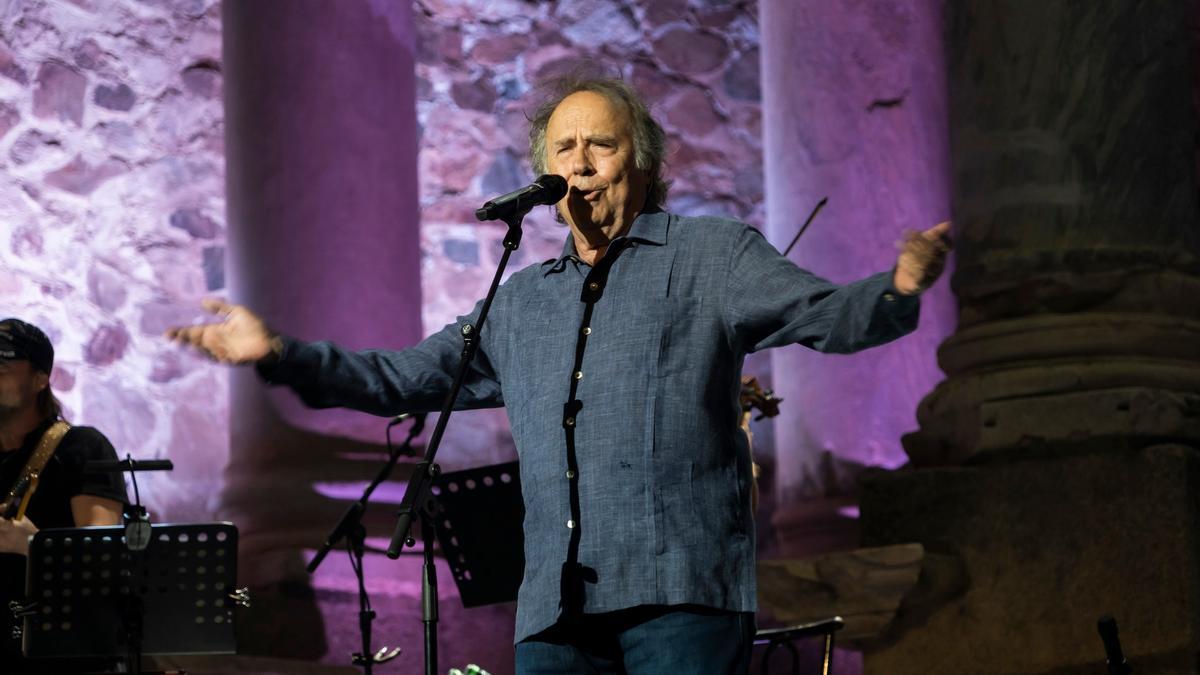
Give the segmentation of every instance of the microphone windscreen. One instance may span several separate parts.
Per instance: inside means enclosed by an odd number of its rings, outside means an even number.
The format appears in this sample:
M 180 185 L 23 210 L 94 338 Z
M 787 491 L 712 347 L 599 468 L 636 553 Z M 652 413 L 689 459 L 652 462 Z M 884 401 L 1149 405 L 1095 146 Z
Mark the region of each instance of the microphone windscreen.
M 568 187 L 567 181 L 561 176 L 554 174 L 545 174 L 538 177 L 534 182 L 546 191 L 547 198 L 549 203 L 555 203 L 562 199 L 567 193 Z

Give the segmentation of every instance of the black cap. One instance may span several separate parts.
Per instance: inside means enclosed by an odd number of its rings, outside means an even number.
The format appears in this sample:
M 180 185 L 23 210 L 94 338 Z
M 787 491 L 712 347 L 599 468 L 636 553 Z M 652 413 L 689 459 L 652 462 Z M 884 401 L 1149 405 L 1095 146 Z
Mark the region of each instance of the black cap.
M 54 350 L 50 341 L 43 331 L 35 326 L 15 318 L 0 319 L 0 361 L 21 360 L 28 360 L 36 370 L 49 374 L 53 368 Z

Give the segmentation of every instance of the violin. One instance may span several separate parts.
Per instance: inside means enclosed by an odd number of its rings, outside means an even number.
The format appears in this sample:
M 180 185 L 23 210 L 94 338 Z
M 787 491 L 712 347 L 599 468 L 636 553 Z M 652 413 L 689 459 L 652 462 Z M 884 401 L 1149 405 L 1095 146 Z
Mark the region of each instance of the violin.
M 759 497 L 758 479 L 761 472 L 759 465 L 753 461 L 753 452 L 752 448 L 753 436 L 749 424 L 753 411 L 757 410 L 760 414 L 754 419 L 758 420 L 779 415 L 779 404 L 784 400 L 776 396 L 772 390 L 764 389 L 754 376 L 743 375 L 740 396 L 741 411 L 740 426 L 745 433 L 749 442 L 747 446 L 751 454 L 752 479 L 751 488 L 751 504 L 753 512 L 757 512 Z
M 780 414 L 779 404 L 784 400 L 776 396 L 772 390 L 764 389 L 754 376 L 743 375 L 740 393 L 740 402 L 743 413 L 750 413 L 755 410 L 759 410 L 759 415 L 753 418 L 757 421 L 765 418 L 774 417 Z

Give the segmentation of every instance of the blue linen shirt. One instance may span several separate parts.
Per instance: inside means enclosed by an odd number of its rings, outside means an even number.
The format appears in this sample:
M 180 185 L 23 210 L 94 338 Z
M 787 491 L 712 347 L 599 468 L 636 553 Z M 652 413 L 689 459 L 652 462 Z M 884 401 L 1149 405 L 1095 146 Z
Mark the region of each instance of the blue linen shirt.
M 754 528 L 750 502 L 751 468 L 746 436 L 738 429 L 740 377 L 745 354 L 795 342 L 823 352 L 849 353 L 886 342 L 915 329 L 919 306 L 916 296 L 902 296 L 893 288 L 891 271 L 839 287 L 802 270 L 779 254 L 755 229 L 734 220 L 653 213 L 639 215 L 626 236 L 616 239 L 593 268 L 579 259 L 569 235 L 561 256 L 520 270 L 500 287 L 481 337 L 480 349 L 456 406 L 460 409 L 506 406 L 520 460 L 525 516 L 525 571 L 518 598 L 516 642 L 552 626 L 562 614 L 607 612 L 646 604 L 693 604 L 748 613 L 756 608 Z M 413 347 L 399 351 L 375 350 L 352 352 L 326 342 L 306 343 L 286 338 L 280 361 L 259 371 L 269 382 L 289 385 L 312 407 L 342 406 L 381 415 L 440 409 L 462 352 L 461 326 L 475 321 L 480 304 L 472 312 Z

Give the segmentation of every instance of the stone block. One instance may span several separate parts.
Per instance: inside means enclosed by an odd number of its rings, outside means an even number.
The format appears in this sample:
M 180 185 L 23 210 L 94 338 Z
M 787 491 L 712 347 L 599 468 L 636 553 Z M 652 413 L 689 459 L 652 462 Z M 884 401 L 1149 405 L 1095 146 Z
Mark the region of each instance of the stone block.
M 28 76 L 24 69 L 18 64 L 12 54 L 0 48 L 0 75 L 1 75 L 22 85 L 28 84 Z
M 98 85 L 94 92 L 93 100 L 96 105 L 114 111 L 125 112 L 131 110 L 137 99 L 135 94 L 129 86 L 123 83 L 113 85 Z
M 760 610 L 786 625 L 823 621 L 835 616 L 844 619 L 845 627 L 838 635 L 838 643 L 845 645 L 847 640 L 861 640 L 875 638 L 892 620 L 901 603 L 911 596 L 925 572 L 926 553 L 920 544 L 902 544 L 893 546 L 860 549 L 804 559 L 763 560 L 757 566 Z
M 498 96 L 493 84 L 487 77 L 477 77 L 472 79 L 454 82 L 450 87 L 451 98 L 459 108 L 484 112 L 491 112 Z
M 723 117 L 716 109 L 708 91 L 700 88 L 690 86 L 685 88 L 666 112 L 666 120 L 690 140 L 705 136 L 724 123 Z
M 19 166 L 32 162 L 63 155 L 63 145 L 61 139 L 45 134 L 36 129 L 27 129 L 18 136 L 12 144 L 9 150 L 9 156 L 13 163 Z
M 729 45 L 725 38 L 715 32 L 701 31 L 689 28 L 680 27 L 670 29 L 657 38 L 653 44 L 654 53 L 660 62 L 677 72 L 694 75 L 712 71 L 723 63 L 729 54 Z
M 128 281 L 107 265 L 95 263 L 89 269 L 87 275 L 88 297 L 92 302 L 105 311 L 112 312 L 117 310 L 124 305 L 128 294 Z
M 211 62 L 203 61 L 187 67 L 181 73 L 181 79 L 186 89 L 192 93 L 207 98 L 220 98 L 222 91 L 222 76 L 219 65 Z
M 124 354 L 130 342 L 130 335 L 122 324 L 103 325 L 95 331 L 86 345 L 84 351 L 85 360 L 90 364 L 96 366 L 107 366 L 119 360 Z
M 213 239 L 220 230 L 220 226 L 211 218 L 198 208 L 182 208 L 173 212 L 169 218 L 170 226 L 180 229 L 188 233 L 191 237 L 199 239 Z
M 1141 449 L 1061 453 L 1036 459 L 1001 459 L 964 467 L 883 472 L 864 477 L 860 498 L 863 546 L 916 542 L 932 553 L 956 555 L 964 563 L 969 584 L 965 594 L 929 612 L 914 612 L 902 607 L 888 644 L 865 654 L 865 673 L 895 675 L 942 673 L 1068 675 L 1102 672 L 1104 652 L 1095 628 L 1098 617 L 1111 613 L 1120 624 L 1123 646 L 1136 673 L 1195 674 L 1200 636 L 1200 548 L 1196 502 L 1200 495 L 1200 450 L 1188 446 L 1162 445 Z
M 761 100 L 760 55 L 759 49 L 755 48 L 746 51 L 739 55 L 727 68 L 723 77 L 723 86 L 726 93 L 732 98 L 745 101 L 757 101 Z
M 72 50 L 72 58 L 74 63 L 79 67 L 86 70 L 95 70 L 103 64 L 105 56 L 104 51 L 95 40 L 88 38 L 84 40 Z
M 77 155 L 71 162 L 57 170 L 49 173 L 45 177 L 44 182 L 48 185 L 82 196 L 89 195 L 109 179 L 126 172 L 128 168 L 123 162 L 110 158 L 97 165 L 90 164 L 81 157 Z
M 20 113 L 16 108 L 8 104 L 0 103 L 0 140 L 13 128 L 20 122 Z
M 83 75 L 68 66 L 55 62 L 46 62 L 38 69 L 37 82 L 33 97 L 33 113 L 40 118 L 54 118 L 71 122 L 77 126 L 82 125 L 84 105 L 84 97 L 87 81 Z
M 648 0 L 642 3 L 644 7 L 644 19 L 651 27 L 685 19 L 688 4 L 687 0 Z
M 471 49 L 470 56 L 475 62 L 493 66 L 511 63 L 520 55 L 529 48 L 531 43 L 529 35 L 521 33 L 514 34 L 503 34 L 487 36 L 477 41 Z

